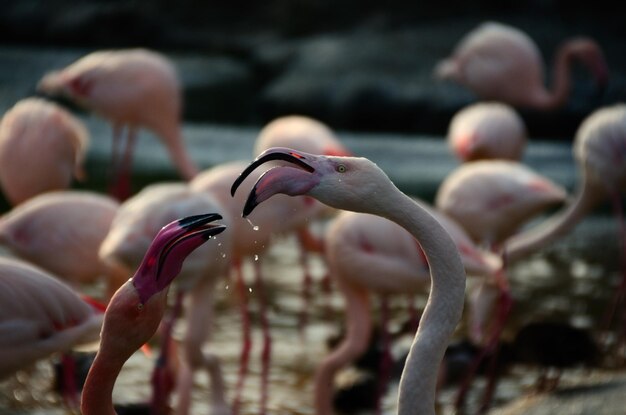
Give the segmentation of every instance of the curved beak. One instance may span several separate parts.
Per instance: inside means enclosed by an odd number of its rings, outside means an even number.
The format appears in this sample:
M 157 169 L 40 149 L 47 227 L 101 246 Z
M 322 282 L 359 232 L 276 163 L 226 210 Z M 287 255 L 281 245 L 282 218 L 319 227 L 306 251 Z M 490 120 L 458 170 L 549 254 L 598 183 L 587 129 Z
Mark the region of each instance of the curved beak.
M 178 274 L 186 257 L 197 248 L 213 237 L 221 233 L 227 228 L 223 225 L 210 223 L 216 220 L 223 219 L 221 215 L 214 213 L 186 217 L 170 223 L 162 228 L 151 243 L 141 264 L 132 279 L 133 284 L 137 290 L 142 302 L 146 301 L 153 295 L 166 288 Z
M 257 181 L 251 190 L 244 207 L 242 216 L 246 217 L 262 202 L 277 193 L 282 193 L 293 196 L 297 195 L 301 195 L 311 188 L 313 183 L 307 178 L 302 177 L 303 173 L 307 175 L 316 171 L 312 164 L 316 156 L 286 148 L 276 147 L 267 150 L 262 153 L 240 174 L 231 187 L 231 195 L 233 196 L 239 186 L 256 168 L 265 163 L 272 161 L 284 161 L 297 168 L 286 169 L 274 167 L 265 172 Z
M 240 174 L 231 187 L 231 196 L 234 196 L 237 189 L 246 178 L 258 167 L 263 164 L 271 161 L 282 160 L 296 165 L 309 172 L 313 172 L 315 170 L 311 165 L 307 163 L 307 158 L 303 152 L 299 152 L 288 148 L 280 147 L 275 147 L 266 150 L 262 153 Z

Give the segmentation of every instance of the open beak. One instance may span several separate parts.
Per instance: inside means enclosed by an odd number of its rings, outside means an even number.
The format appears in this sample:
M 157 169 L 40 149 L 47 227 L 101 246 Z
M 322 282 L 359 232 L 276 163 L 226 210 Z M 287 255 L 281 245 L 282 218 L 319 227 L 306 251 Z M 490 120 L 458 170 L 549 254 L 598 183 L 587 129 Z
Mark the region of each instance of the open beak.
M 132 279 L 133 283 L 143 302 L 147 301 L 151 296 L 167 287 L 179 273 L 184 260 L 191 252 L 211 238 L 221 233 L 227 228 L 223 225 L 210 223 L 216 220 L 222 219 L 221 215 L 214 213 L 186 217 L 170 223 L 162 228 L 156 236 L 148 249 L 141 264 Z
M 246 217 L 251 213 L 256 206 L 276 193 L 284 193 L 290 195 L 299 195 L 304 193 L 311 187 L 306 184 L 307 180 L 298 180 L 301 173 L 312 173 L 316 171 L 311 162 L 315 156 L 287 148 L 275 147 L 267 150 L 262 153 L 240 174 L 231 187 L 231 196 L 233 196 L 240 185 L 256 168 L 265 163 L 272 161 L 285 161 L 298 169 L 290 169 L 289 174 L 285 174 L 282 168 L 272 168 L 265 172 L 257 181 L 251 191 L 245 204 L 242 216 Z M 297 185 L 301 183 L 304 185 Z

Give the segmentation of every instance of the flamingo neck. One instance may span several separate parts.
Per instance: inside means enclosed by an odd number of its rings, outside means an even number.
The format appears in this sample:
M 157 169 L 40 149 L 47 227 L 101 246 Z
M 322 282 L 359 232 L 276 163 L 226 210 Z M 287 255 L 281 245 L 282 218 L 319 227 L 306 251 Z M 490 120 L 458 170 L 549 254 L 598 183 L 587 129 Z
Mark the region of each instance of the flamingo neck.
M 575 199 L 558 212 L 548 219 L 537 226 L 512 237 L 505 243 L 504 256 L 506 263 L 512 263 L 526 257 L 549 244 L 567 233 L 584 218 L 603 197 L 605 193 L 585 179 Z
M 564 44 L 558 51 L 555 58 L 553 66 L 552 88 L 549 90 L 542 88 L 535 96 L 535 103 L 538 108 L 546 110 L 551 110 L 563 106 L 566 102 L 569 96 L 571 87 L 570 68 L 574 52 L 569 44 Z
M 350 285 L 337 278 L 338 285 L 344 296 L 346 303 L 346 335 L 337 348 L 324 359 L 318 367 L 315 376 L 314 402 L 316 415 L 330 415 L 334 413 L 332 402 L 334 379 L 335 374 L 341 369 L 356 359 L 365 352 L 371 336 L 372 324 L 369 295 L 363 290 Z
M 82 415 L 116 415 L 113 405 L 112 395 L 115 382 L 119 374 L 126 359 L 107 353 L 105 349 L 100 349 L 90 369 L 82 392 L 81 411 Z
M 398 415 L 417 414 L 434 414 L 437 376 L 440 364 L 450 339 L 462 314 L 465 291 L 465 273 L 457 247 L 450 236 L 433 216 L 418 202 L 414 201 L 394 187 L 392 191 L 377 200 L 384 200 L 385 208 L 380 208 L 378 212 L 373 212 L 393 221 L 402 226 L 417 239 L 428 261 L 431 273 L 431 285 L 429 297 L 421 319 L 419 327 L 410 349 L 400 381 L 398 401 Z

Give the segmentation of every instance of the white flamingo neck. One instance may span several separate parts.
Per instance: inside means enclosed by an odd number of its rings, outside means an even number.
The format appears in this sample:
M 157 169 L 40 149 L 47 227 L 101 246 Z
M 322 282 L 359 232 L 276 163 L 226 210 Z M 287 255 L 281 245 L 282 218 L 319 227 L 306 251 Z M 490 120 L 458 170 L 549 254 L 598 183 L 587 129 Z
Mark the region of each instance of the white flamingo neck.
M 576 198 L 562 209 L 540 224 L 530 229 L 512 237 L 505 243 L 504 254 L 504 259 L 507 264 L 520 260 L 543 248 L 555 240 L 563 236 L 567 233 L 582 220 L 585 216 L 604 196 L 601 190 L 585 181 L 582 183 L 582 189 L 577 193 Z
M 544 87 L 535 94 L 536 105 L 540 108 L 547 110 L 557 108 L 563 105 L 567 100 L 569 96 L 571 87 L 570 72 L 573 55 L 570 45 L 566 44 L 557 51 L 554 61 L 552 73 L 552 85 L 548 88 Z
M 427 258 L 431 271 L 431 287 L 428 301 L 421 319 L 418 331 L 411 347 L 400 382 L 398 402 L 398 411 L 399 415 L 418 414 L 434 414 L 436 386 L 436 381 L 440 364 L 450 339 L 462 315 L 465 289 L 465 273 L 457 247 L 450 236 L 433 216 L 419 204 L 396 189 L 383 198 L 388 209 L 377 213 L 402 226 L 418 240 Z

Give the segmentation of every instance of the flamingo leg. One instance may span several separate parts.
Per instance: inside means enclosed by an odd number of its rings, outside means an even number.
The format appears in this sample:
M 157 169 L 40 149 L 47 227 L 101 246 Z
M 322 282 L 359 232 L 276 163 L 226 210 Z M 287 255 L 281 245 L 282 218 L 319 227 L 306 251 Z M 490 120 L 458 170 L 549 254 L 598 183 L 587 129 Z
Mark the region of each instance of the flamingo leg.
M 113 131 L 111 153 L 111 159 L 108 174 L 108 193 L 115 197 L 117 191 L 116 187 L 120 172 L 119 172 L 121 160 L 121 145 L 123 130 L 123 125 L 115 122 L 112 127 Z
M 261 362 L 262 366 L 261 373 L 261 386 L 260 407 L 259 414 L 264 415 L 266 412 L 268 396 L 269 374 L 269 370 L 271 358 L 271 337 L 268 318 L 267 317 L 267 300 L 265 293 L 262 276 L 260 260 L 254 260 L 255 278 L 255 286 L 259 303 L 259 312 L 263 337 L 263 345 L 261 355 Z
M 302 293 L 303 305 L 300 313 L 299 314 L 299 319 L 298 326 L 301 338 L 306 339 L 306 327 L 308 323 L 308 311 L 311 301 L 311 292 L 313 280 L 310 272 L 309 261 L 309 257 L 304 245 L 303 239 L 299 237 L 300 247 L 299 259 L 301 267 L 303 270 L 303 289 Z
M 169 413 L 169 400 L 171 393 L 175 386 L 175 382 L 172 372 L 170 362 L 172 342 L 172 334 L 175 323 L 182 310 L 184 295 L 180 290 L 177 294 L 174 306 L 170 316 L 165 322 L 163 326 L 163 335 L 161 341 L 161 347 L 160 354 L 155 365 L 152 376 L 152 384 L 151 415 L 164 415 Z
M 626 292 L 626 228 L 624 220 L 623 208 L 620 194 L 614 194 L 612 198 L 614 214 L 618 222 L 620 250 L 622 251 L 620 257 L 622 273 L 622 280 L 618 289 L 613 296 L 605 313 L 603 326 L 608 331 L 615 315 L 619 305 L 624 299 Z M 626 307 L 623 307 L 621 315 L 622 321 L 622 326 L 620 329 L 618 339 L 618 348 L 626 339 Z
M 176 387 L 178 399 L 176 415 L 188 415 L 191 408 L 194 372 L 200 368 L 205 368 L 210 379 L 211 414 L 222 415 L 230 414 L 230 409 L 226 401 L 226 389 L 220 363 L 218 357 L 211 353 L 203 352 L 202 347 L 210 338 L 211 327 L 214 319 L 214 285 L 208 281 L 195 287 L 190 293 L 190 298 L 187 330 L 184 342 L 184 356 L 182 360 Z
M 391 342 L 389 328 L 389 306 L 387 296 L 381 296 L 381 320 L 380 324 L 381 330 L 382 352 L 382 358 L 379 364 L 379 374 L 376 397 L 376 409 L 375 413 L 378 415 L 382 414 L 381 400 L 387 389 L 391 371 L 392 360 L 391 351 Z
M 498 302 L 498 308 L 497 319 L 490 338 L 487 343 L 472 363 L 460 387 L 455 400 L 455 407 L 459 412 L 464 404 L 465 398 L 480 365 L 488 354 L 491 356 L 491 365 L 495 365 L 500 338 L 513 306 L 513 302 L 507 280 L 503 270 L 496 275 L 496 280 L 500 290 L 500 296 Z M 496 386 L 497 375 L 494 366 L 494 370 L 490 371 L 488 383 L 482 403 L 482 407 L 488 408 Z
M 239 414 L 239 408 L 241 401 L 241 396 L 246 377 L 248 372 L 249 360 L 252 343 L 251 336 L 250 319 L 248 311 L 248 291 L 244 280 L 241 259 L 236 259 L 233 264 L 235 271 L 235 279 L 236 289 L 240 302 L 240 311 L 242 322 L 243 339 L 242 340 L 242 348 L 240 356 L 240 363 L 232 408 L 233 415 Z
M 77 373 L 76 363 L 73 357 L 69 354 L 63 353 L 61 356 L 61 363 L 63 367 L 63 374 L 64 386 L 62 392 L 62 394 L 65 405 L 73 411 L 78 409 L 80 406 L 80 395 L 76 381 L 76 371 Z
M 127 199 L 132 194 L 131 183 L 131 175 L 133 156 L 137 135 L 137 130 L 133 127 L 129 127 L 128 130 L 125 150 L 119 167 L 119 172 L 117 186 L 117 198 L 122 201 Z

